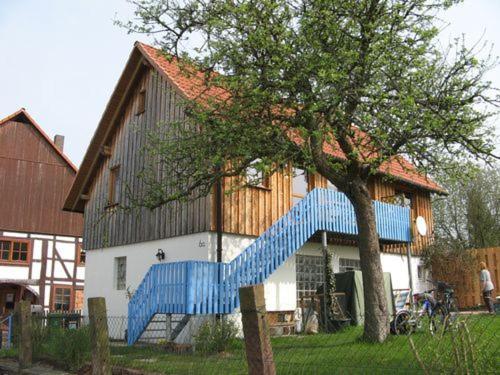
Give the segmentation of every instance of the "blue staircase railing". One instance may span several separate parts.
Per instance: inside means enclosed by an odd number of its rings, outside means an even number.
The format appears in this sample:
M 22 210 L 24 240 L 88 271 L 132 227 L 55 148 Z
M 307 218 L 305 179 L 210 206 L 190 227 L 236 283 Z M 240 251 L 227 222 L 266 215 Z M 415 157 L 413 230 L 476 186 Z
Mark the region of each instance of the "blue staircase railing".
M 326 231 L 350 235 L 357 235 L 357 225 L 353 206 L 343 193 L 325 189 L 314 189 L 259 237 L 247 248 L 229 263 L 218 263 L 206 261 L 185 261 L 152 265 L 128 304 L 128 343 L 133 344 L 140 336 L 155 314 L 221 314 L 233 312 L 239 305 L 239 287 L 260 283 L 265 280 L 293 254 L 317 231 Z M 374 201 L 377 230 L 381 240 L 397 242 L 410 242 L 410 209 L 380 202 Z

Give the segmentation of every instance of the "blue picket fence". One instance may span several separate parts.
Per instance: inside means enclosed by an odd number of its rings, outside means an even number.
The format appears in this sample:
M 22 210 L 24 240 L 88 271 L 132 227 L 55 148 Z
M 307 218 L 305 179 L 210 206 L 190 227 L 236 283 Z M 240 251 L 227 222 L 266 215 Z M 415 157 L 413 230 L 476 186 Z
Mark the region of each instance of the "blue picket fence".
M 140 336 L 153 316 L 158 313 L 173 314 L 223 314 L 233 312 L 239 305 L 238 289 L 243 286 L 261 283 L 265 280 L 293 254 L 318 230 L 350 235 L 357 235 L 357 225 L 353 207 L 347 197 L 342 193 L 326 189 L 314 189 L 288 212 L 278 220 L 230 263 L 218 263 L 206 261 L 187 261 L 152 265 L 128 305 L 128 343 L 133 344 Z M 397 242 L 410 242 L 410 209 L 380 202 L 374 201 L 377 229 L 381 240 Z

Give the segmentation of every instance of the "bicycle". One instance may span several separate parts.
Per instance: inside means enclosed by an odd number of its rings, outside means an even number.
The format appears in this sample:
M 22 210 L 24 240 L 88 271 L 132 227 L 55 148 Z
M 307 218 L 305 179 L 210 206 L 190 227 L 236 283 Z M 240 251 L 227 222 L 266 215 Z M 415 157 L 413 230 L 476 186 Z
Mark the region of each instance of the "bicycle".
M 424 291 L 423 293 L 413 294 L 414 302 L 411 309 L 403 309 L 397 312 L 391 324 L 391 330 L 395 335 L 410 334 L 421 329 L 427 320 L 429 331 L 433 336 L 440 332 L 443 332 L 453 327 L 458 315 L 458 310 L 454 294 L 454 290 L 452 286 L 443 282 L 436 282 L 437 288 Z M 436 292 L 441 293 L 443 298 L 438 300 L 432 295 Z M 428 320 L 423 319 L 428 316 Z

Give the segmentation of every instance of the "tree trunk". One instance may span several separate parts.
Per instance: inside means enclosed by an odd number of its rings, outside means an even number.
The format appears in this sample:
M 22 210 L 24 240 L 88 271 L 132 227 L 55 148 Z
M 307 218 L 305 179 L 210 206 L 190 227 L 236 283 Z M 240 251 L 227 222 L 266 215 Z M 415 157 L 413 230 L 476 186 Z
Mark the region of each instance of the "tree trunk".
M 365 183 L 360 182 L 351 185 L 351 191 L 347 194 L 354 207 L 358 228 L 358 239 L 361 268 L 363 276 L 364 299 L 365 303 L 364 335 L 365 339 L 375 342 L 383 342 L 386 338 L 389 332 L 389 320 L 380 255 L 379 237 L 376 228 L 375 213 L 370 194 Z

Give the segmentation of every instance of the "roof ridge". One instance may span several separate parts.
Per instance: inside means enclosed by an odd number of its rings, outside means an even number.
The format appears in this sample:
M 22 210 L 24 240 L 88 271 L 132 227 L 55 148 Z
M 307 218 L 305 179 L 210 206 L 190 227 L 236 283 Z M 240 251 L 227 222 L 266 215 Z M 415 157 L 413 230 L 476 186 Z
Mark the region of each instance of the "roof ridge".
M 75 173 L 78 172 L 78 169 L 64 152 L 59 149 L 54 142 L 35 120 L 31 116 L 23 106 L 20 109 L 9 115 L 0 120 L 0 126 L 5 124 L 10 121 L 11 121 L 20 115 L 24 115 L 28 120 L 31 124 L 41 135 L 49 144 L 56 152 L 68 165 Z

